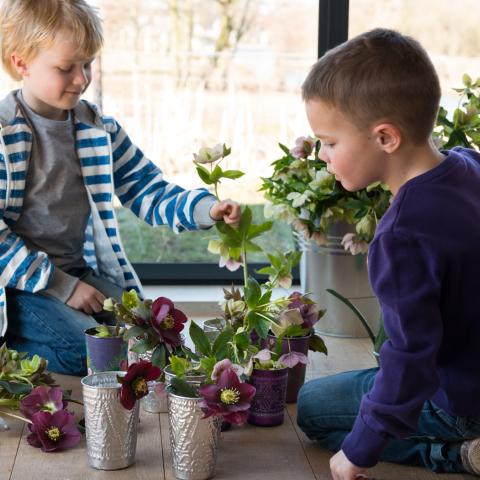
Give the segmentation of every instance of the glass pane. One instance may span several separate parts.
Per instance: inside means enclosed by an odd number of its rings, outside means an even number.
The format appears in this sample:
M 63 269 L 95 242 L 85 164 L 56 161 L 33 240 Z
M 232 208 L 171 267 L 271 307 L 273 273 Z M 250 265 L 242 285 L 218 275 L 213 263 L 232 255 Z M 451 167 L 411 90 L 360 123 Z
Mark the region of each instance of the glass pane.
M 349 27 L 349 37 L 377 27 L 391 28 L 412 36 L 418 40 L 428 52 L 439 76 L 442 88 L 442 98 L 441 103 L 449 112 L 453 112 L 458 103 L 458 97 L 452 89 L 462 87 L 462 75 L 467 72 L 474 80 L 480 77 L 480 12 L 478 0 L 458 0 L 453 4 L 451 0 L 422 0 L 421 9 L 424 14 L 419 13 L 419 2 L 415 0 L 385 0 L 381 2 L 374 2 L 370 0 L 352 0 L 350 4 Z
M 270 163 L 282 155 L 277 142 L 291 144 L 297 136 L 308 134 L 309 129 L 300 95 L 300 86 L 307 71 L 316 58 L 318 21 L 318 0 L 136 0 L 96 0 L 105 19 L 106 44 L 102 57 L 103 109 L 105 113 L 115 116 L 134 142 L 163 170 L 166 179 L 187 188 L 201 187 L 192 160 L 192 154 L 202 146 L 224 142 L 232 148 L 232 154 L 222 163 L 225 168 L 243 170 L 247 175 L 235 181 L 225 180 L 220 187 L 220 198 L 232 198 L 243 204 L 262 204 L 264 200 L 260 189 L 260 176 L 270 176 Z M 152 229 L 123 210 L 119 215 L 123 241 L 129 257 L 134 262 L 178 261 L 183 262 L 217 261 L 216 256 L 209 254 L 206 247 L 213 232 L 185 232 L 177 237 L 166 227 Z M 289 225 L 277 225 L 266 242 L 281 248 L 293 248 Z M 263 208 L 257 207 L 255 211 L 260 222 Z

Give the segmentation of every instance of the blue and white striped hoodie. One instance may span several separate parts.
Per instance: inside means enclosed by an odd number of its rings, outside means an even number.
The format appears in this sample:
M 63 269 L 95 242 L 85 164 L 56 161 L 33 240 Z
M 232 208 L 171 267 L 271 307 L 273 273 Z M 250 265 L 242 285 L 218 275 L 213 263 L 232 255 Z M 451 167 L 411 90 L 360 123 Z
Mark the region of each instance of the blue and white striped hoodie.
M 144 155 L 130 140 L 126 133 L 113 118 L 102 116 L 95 106 L 82 100 L 74 110 L 76 152 L 79 160 L 91 208 L 91 215 L 88 223 L 84 248 L 84 257 L 88 265 L 114 283 L 124 288 L 142 289 L 140 283 L 124 252 L 120 238 L 113 202 L 114 195 L 137 216 L 154 226 L 167 224 L 174 232 L 210 227 L 214 223 L 208 213 L 215 199 L 206 189 L 186 190 L 164 180 L 161 170 Z M 25 192 L 25 183 L 32 147 L 32 131 L 15 100 L 15 92 L 11 92 L 0 104 L 0 337 L 5 334 L 7 327 L 6 304 L 6 288 L 13 288 L 35 293 L 48 287 L 55 267 L 44 252 L 30 251 L 22 239 L 12 232 L 11 228 L 20 216 Z M 73 216 L 75 206 L 71 205 Z

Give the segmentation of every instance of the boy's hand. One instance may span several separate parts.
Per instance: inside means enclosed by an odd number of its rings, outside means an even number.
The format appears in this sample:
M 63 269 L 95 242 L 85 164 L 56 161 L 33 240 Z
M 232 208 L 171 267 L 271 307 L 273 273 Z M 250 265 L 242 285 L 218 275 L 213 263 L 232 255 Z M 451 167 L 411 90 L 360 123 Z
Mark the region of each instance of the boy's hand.
M 342 450 L 339 450 L 330 460 L 330 469 L 334 480 L 345 480 L 366 479 L 369 478 L 365 475 L 366 469 L 358 467 L 349 461 Z
M 223 200 L 225 201 L 218 202 L 213 205 L 210 210 L 210 217 L 216 221 L 220 221 L 223 220 L 227 224 L 234 226 L 238 226 L 240 222 L 241 214 L 240 204 L 231 200 Z
M 80 310 L 89 315 L 102 311 L 103 307 L 103 303 L 106 297 L 99 291 L 85 282 L 79 281 L 76 286 L 72 294 L 66 303 L 67 305 L 76 310 Z

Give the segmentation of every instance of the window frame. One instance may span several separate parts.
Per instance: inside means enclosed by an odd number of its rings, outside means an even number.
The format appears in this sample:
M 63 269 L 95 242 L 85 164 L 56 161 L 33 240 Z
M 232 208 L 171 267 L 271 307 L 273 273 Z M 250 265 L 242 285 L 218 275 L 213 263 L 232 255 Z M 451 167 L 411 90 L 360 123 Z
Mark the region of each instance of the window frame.
M 146 262 L 132 264 L 142 284 L 147 285 L 210 285 L 243 284 L 243 271 L 239 269 L 233 273 L 224 268 L 219 268 L 216 263 L 162 263 Z M 325 52 L 348 39 L 349 0 L 319 0 L 318 17 L 318 59 L 322 56 Z M 249 264 L 251 273 L 256 279 L 263 279 L 266 277 L 256 274 L 255 271 L 269 264 L 263 263 Z M 294 267 L 293 272 L 293 283 L 300 283 L 299 267 Z

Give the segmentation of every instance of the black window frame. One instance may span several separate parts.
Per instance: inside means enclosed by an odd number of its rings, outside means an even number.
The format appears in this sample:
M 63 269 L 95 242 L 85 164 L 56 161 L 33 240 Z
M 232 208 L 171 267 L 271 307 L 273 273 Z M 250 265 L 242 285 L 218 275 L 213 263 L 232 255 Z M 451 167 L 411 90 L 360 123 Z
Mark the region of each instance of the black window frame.
M 216 263 L 147 263 L 132 263 L 142 284 L 147 285 L 214 285 L 243 284 L 243 273 L 241 269 L 231 272 L 224 268 L 219 268 Z M 318 19 L 318 59 L 327 51 L 348 39 L 349 0 L 319 0 Z M 265 278 L 265 276 L 257 275 L 255 271 L 267 265 L 266 263 L 249 264 L 250 274 L 259 279 Z M 293 271 L 294 283 L 299 283 L 299 270 L 297 266 Z

